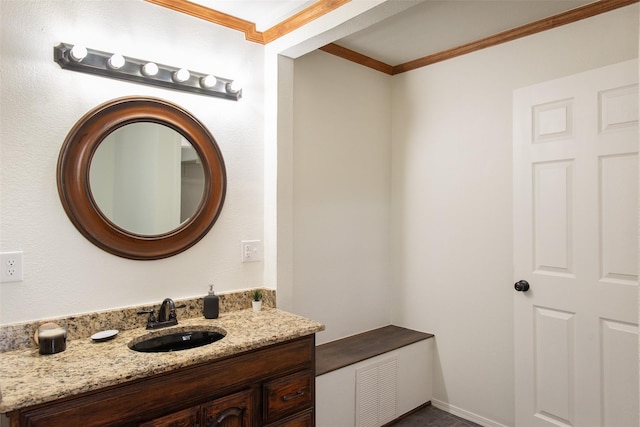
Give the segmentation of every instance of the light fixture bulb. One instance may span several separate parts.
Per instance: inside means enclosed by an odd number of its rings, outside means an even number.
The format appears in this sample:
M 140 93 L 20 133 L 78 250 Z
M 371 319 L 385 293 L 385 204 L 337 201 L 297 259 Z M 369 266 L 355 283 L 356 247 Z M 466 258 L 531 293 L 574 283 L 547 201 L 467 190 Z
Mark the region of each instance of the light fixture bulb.
M 142 67 L 141 71 L 143 75 L 148 76 L 155 76 L 159 71 L 158 65 L 152 62 L 149 62 L 145 64 Z
M 183 82 L 187 81 L 190 77 L 190 73 L 187 69 L 183 68 L 181 68 L 173 73 L 172 77 L 175 82 Z
M 115 53 L 117 54 L 114 54 L 109 58 L 107 62 L 109 67 L 113 69 L 118 69 L 124 66 L 126 61 L 122 55 Z
M 74 45 L 69 52 L 69 54 L 71 59 L 76 62 L 80 62 L 86 57 L 88 53 L 87 49 L 83 46 L 78 45 Z
M 242 88 L 241 84 L 238 80 L 234 80 L 229 83 L 228 83 L 226 88 L 229 93 L 238 93 Z
M 217 83 L 217 79 L 215 76 L 211 75 L 207 75 L 207 76 L 201 78 L 200 81 L 200 85 L 204 88 L 205 88 L 209 89 L 214 87 Z

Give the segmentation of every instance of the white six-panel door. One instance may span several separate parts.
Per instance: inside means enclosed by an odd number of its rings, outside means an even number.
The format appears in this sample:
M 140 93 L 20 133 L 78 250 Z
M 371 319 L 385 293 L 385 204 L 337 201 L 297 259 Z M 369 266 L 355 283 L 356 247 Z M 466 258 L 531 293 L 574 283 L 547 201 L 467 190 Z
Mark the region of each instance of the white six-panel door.
M 514 281 L 526 280 L 530 286 L 527 292 L 514 290 L 516 426 L 589 426 L 623 427 L 638 426 L 638 223 L 638 63 L 634 60 L 517 90 L 514 99 Z

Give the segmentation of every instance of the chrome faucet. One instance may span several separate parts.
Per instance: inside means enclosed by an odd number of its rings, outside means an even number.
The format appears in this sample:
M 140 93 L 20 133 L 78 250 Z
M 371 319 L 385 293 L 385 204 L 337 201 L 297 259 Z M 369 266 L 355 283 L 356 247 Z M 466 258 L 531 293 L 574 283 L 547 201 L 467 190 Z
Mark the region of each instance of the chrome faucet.
M 149 314 L 147 322 L 146 329 L 157 329 L 170 326 L 177 325 L 178 323 L 176 312 L 176 308 L 182 308 L 186 306 L 185 304 L 178 306 L 175 305 L 174 301 L 170 298 L 163 299 L 163 301 L 159 309 L 157 319 L 153 309 L 147 310 L 141 310 L 136 314 Z

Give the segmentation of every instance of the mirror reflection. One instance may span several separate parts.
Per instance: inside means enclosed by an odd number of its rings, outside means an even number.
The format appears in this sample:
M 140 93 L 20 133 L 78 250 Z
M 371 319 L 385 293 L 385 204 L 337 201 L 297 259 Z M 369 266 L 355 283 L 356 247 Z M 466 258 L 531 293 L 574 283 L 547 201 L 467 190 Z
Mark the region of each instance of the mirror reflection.
M 144 122 L 136 122 L 120 127 L 108 135 L 99 145 L 91 161 L 89 178 L 92 195 L 102 214 L 119 227 L 131 233 L 148 236 L 163 234 L 176 229 L 195 214 L 203 200 L 205 183 L 204 171 L 198 154 L 192 145 L 183 135 L 167 126 L 156 123 Z

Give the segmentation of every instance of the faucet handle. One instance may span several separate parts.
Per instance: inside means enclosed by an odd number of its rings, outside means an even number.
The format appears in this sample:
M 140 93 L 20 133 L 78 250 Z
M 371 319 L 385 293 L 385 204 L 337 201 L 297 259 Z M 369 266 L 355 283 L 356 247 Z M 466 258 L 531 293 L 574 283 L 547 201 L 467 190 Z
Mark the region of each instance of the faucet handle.
M 149 324 L 153 322 L 156 322 L 155 314 L 153 309 L 150 309 L 146 310 L 141 310 L 137 312 L 138 315 L 145 314 L 149 314 L 148 321 L 147 319 L 147 324 Z
M 170 311 L 169 316 L 169 320 L 177 319 L 177 315 L 175 309 L 181 308 L 185 308 L 186 306 L 186 304 L 180 304 L 182 305 L 175 306 L 173 310 Z

